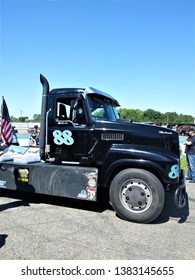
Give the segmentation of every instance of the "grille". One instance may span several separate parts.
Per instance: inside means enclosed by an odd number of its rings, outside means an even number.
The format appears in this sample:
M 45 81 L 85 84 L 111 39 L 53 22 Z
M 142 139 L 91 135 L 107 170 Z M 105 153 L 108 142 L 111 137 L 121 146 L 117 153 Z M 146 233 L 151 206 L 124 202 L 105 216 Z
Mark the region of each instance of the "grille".
M 101 140 L 105 140 L 110 141 L 118 140 L 120 141 L 124 140 L 124 134 L 118 133 L 105 133 L 101 134 Z

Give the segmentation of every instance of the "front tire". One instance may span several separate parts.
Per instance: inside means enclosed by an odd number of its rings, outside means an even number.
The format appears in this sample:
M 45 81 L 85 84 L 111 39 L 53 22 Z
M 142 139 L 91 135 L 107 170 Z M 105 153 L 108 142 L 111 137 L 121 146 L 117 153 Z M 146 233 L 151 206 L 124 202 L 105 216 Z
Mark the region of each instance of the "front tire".
M 162 210 L 164 205 L 165 193 L 163 186 L 159 179 L 155 175 L 150 172 L 146 170 L 138 169 L 133 169 L 129 168 L 122 171 L 117 174 L 114 178 L 111 184 L 109 193 L 110 197 L 110 201 L 113 207 L 116 212 L 122 219 L 133 222 L 142 223 L 148 223 L 152 221 L 158 217 Z

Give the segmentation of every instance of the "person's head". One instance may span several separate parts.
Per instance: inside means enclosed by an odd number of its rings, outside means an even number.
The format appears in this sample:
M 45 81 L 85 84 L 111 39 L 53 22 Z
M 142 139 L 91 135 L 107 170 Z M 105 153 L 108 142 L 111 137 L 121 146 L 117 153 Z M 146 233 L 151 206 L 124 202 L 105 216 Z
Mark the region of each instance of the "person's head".
M 38 129 L 38 125 L 34 125 L 34 129 L 37 130 Z
M 188 134 L 191 136 L 195 134 L 195 127 L 190 127 L 188 131 Z

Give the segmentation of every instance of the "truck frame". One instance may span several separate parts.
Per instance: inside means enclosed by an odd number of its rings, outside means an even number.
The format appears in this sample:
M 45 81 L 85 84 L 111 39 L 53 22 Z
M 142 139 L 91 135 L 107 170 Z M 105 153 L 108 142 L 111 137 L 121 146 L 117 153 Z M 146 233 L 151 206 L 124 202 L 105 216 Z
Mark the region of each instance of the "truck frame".
M 0 188 L 72 198 L 77 200 L 96 201 L 100 199 L 109 200 L 116 213 L 124 220 L 141 223 L 149 223 L 159 216 L 164 206 L 165 200 L 165 192 L 168 188 L 174 192 L 175 207 L 182 208 L 186 205 L 186 189 L 184 172 L 180 167 L 180 153 L 178 133 L 170 129 L 153 125 L 148 125 L 120 119 L 117 109 L 119 105 L 118 101 L 110 95 L 94 88 L 60 88 L 50 90 L 48 80 L 41 74 L 40 79 L 42 86 L 42 98 L 40 144 L 38 150 L 39 156 L 33 157 L 29 155 L 30 148 L 26 147 L 25 152 L 19 157 L 14 155 L 12 160 L 7 161 L 1 160 L 0 173 Z

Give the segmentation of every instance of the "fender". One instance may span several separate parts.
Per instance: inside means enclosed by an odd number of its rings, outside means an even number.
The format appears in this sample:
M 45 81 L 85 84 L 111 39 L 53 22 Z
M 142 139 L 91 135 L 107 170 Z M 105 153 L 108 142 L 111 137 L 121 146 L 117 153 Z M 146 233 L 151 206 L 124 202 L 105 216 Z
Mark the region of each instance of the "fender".
M 159 178 L 164 184 L 177 184 L 179 180 L 179 161 L 177 157 L 172 153 L 164 152 L 164 149 L 156 147 L 155 148 L 150 146 L 135 145 L 125 144 L 113 144 L 110 149 L 109 149 L 102 167 L 101 175 L 99 179 L 99 184 L 105 188 L 108 184 L 110 179 L 116 172 L 125 168 L 140 168 L 153 171 Z

